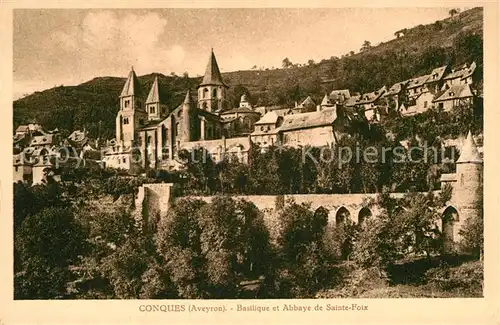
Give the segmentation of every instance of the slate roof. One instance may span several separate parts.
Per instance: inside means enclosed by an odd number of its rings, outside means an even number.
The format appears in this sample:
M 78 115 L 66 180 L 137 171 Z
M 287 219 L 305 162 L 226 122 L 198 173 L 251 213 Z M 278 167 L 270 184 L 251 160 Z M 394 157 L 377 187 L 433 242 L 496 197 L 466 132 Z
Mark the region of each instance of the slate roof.
M 87 132 L 85 131 L 76 130 L 72 132 L 68 138 L 73 141 L 78 142 L 82 142 L 86 140 L 87 136 Z
M 148 95 L 145 103 L 148 104 L 153 103 L 157 103 L 164 102 L 161 100 L 163 100 L 162 96 L 160 92 L 159 85 L 158 76 L 155 76 L 155 78 L 151 87 L 150 91 Z
M 469 68 L 465 71 L 462 77 L 462 79 L 464 79 L 472 75 L 474 72 L 476 68 L 476 64 L 474 61 Z
M 454 85 L 452 86 L 439 96 L 434 99 L 434 102 L 438 102 L 443 101 L 457 99 L 468 98 L 473 97 L 473 94 L 470 85 L 466 84 L 464 85 Z
M 345 103 L 345 106 L 354 106 L 358 104 L 359 104 L 361 96 L 362 95 L 355 95 L 357 96 L 353 96 L 347 99 Z
M 331 91 L 329 96 L 331 101 L 336 102 L 342 102 L 346 100 L 351 97 L 350 91 L 347 89 L 343 89 L 341 90 L 335 90 Z
M 258 114 L 260 115 L 260 113 L 256 112 L 253 110 L 249 108 L 245 107 L 238 107 L 221 113 L 220 115 L 224 115 L 228 114 L 239 113 Z
M 300 104 L 302 107 L 311 106 L 316 106 L 316 105 L 313 99 L 309 96 Z
M 424 85 L 427 81 L 429 79 L 430 75 L 425 75 L 423 76 L 417 77 L 410 80 L 407 86 L 408 89 L 410 89 L 418 87 Z
M 387 92 L 385 92 L 383 96 L 386 97 L 384 96 L 396 95 L 400 93 L 403 88 L 408 82 L 408 80 L 405 81 L 399 82 L 398 82 L 391 86 Z
M 425 83 L 429 83 L 441 80 L 442 79 L 447 68 L 447 66 L 443 66 L 438 68 L 433 69 L 428 79 Z
M 37 146 L 41 145 L 52 144 L 53 142 L 53 136 L 52 134 L 48 134 L 46 135 L 35 136 L 31 139 L 30 144 L 32 146 Z
M 213 49 L 212 49 L 206 69 L 204 77 L 200 86 L 209 85 L 220 85 L 225 86 L 227 87 L 225 83 L 223 82 L 221 74 L 214 54 Z
M 148 121 L 138 130 L 144 130 L 153 129 L 157 127 L 164 119 L 162 120 L 158 120 Z
M 267 113 L 260 119 L 260 120 L 255 123 L 255 125 L 266 124 L 275 124 L 277 121 L 279 116 L 275 111 L 271 111 Z
M 378 99 L 386 92 L 385 87 L 382 87 L 382 88 L 376 91 L 364 94 L 361 96 L 360 97 L 358 101 L 356 101 L 356 105 L 361 104 L 367 104 L 372 103 Z
M 336 113 L 335 109 L 328 108 L 318 112 L 314 112 L 295 114 L 285 116 L 284 119 L 283 124 L 279 127 L 279 131 L 289 131 L 299 129 L 303 129 L 310 128 L 314 127 L 327 126 L 332 124 L 336 117 Z
M 29 131 L 29 126 L 27 125 L 22 125 L 18 126 L 18 127 L 15 132 L 17 133 L 18 132 L 22 132 L 24 133 Z
M 282 108 L 280 109 L 276 109 L 271 112 L 273 112 L 275 113 L 279 116 L 284 116 L 292 113 L 293 112 L 292 109 L 288 108 Z
M 482 163 L 482 159 L 481 159 L 476 145 L 472 137 L 472 135 L 470 131 L 469 131 L 464 143 L 460 152 L 460 156 L 458 159 L 456 163 Z
M 138 79 L 132 67 L 121 93 L 120 97 L 136 95 L 134 96 L 142 96 L 142 90 Z

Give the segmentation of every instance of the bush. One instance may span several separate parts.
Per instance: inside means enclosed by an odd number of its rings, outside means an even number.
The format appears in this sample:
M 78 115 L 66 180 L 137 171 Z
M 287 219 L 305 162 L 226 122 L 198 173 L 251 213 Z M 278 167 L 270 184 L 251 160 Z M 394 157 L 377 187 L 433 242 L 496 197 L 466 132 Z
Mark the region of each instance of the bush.
M 326 251 L 323 242 L 327 220 L 327 215 L 320 213 L 314 213 L 310 210 L 308 205 L 302 204 L 300 205 L 292 202 L 283 209 L 279 216 L 281 225 L 277 241 L 277 256 L 278 260 L 276 262 L 274 295 L 281 298 L 290 297 L 310 297 L 320 288 L 325 285 L 331 280 L 328 267 L 330 254 Z

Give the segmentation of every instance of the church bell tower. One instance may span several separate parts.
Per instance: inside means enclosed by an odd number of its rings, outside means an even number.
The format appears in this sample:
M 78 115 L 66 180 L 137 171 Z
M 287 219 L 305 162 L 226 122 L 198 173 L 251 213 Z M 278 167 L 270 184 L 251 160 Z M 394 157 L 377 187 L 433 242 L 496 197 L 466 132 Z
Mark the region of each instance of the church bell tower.
M 227 90 L 229 87 L 223 82 L 222 78 L 214 53 L 212 48 L 204 77 L 201 84 L 198 87 L 198 109 L 205 110 L 214 113 L 221 112 L 229 109 L 229 103 L 227 100 Z

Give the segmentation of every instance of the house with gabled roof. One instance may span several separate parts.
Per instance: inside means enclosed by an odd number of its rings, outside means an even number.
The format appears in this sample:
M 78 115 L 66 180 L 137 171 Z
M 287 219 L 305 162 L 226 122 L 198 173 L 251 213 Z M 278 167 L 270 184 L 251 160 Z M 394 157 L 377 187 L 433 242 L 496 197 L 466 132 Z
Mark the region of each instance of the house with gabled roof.
M 317 110 L 317 107 L 315 101 L 309 96 L 307 96 L 300 104 L 296 104 L 294 108 L 292 109 L 294 113 L 299 113 L 312 112 Z
M 385 99 L 386 103 L 386 107 L 390 110 L 398 111 L 400 107 L 406 100 L 406 87 L 409 81 L 410 80 L 405 80 L 407 81 L 398 82 L 394 84 L 381 96 Z
M 280 115 L 275 111 L 269 111 L 259 120 L 254 124 L 254 131 L 250 135 L 251 141 L 258 146 L 263 149 L 276 144 L 278 140 L 278 133 L 277 129 L 282 125 L 284 119 L 284 115 Z
M 433 69 L 429 76 L 429 77 L 425 82 L 426 88 L 431 92 L 435 94 L 436 93 L 441 89 L 444 83 L 444 77 L 449 71 L 449 67 L 447 65 Z
M 409 81 L 406 88 L 407 90 L 407 96 L 409 99 L 413 97 L 415 97 L 421 93 L 428 90 L 426 87 L 426 83 L 427 81 L 430 77 L 430 75 L 423 75 L 425 76 L 420 76 L 409 80 Z
M 443 87 L 449 88 L 454 85 L 467 84 L 472 85 L 476 82 L 477 76 L 477 66 L 475 62 L 471 62 L 473 63 L 469 67 L 466 63 L 459 69 L 452 69 L 450 73 L 444 76 L 445 85 Z
M 320 111 L 288 115 L 284 117 L 283 122 L 280 127 L 276 129 L 278 136 L 278 140 L 282 145 L 291 147 L 308 146 L 315 146 L 317 147 L 328 146 L 335 142 L 335 138 L 333 132 L 333 122 L 337 119 L 336 108 L 327 108 Z
M 474 101 L 474 94 L 469 84 L 457 84 L 459 85 L 454 85 L 442 92 L 439 97 L 435 98 L 433 101 L 436 106 L 441 109 L 445 111 L 450 111 L 459 106 L 464 105 L 473 105 Z
M 329 97 L 330 101 L 334 104 L 341 104 L 345 103 L 345 101 L 351 97 L 350 91 L 347 89 L 341 89 L 337 90 L 332 90 L 329 95 Z

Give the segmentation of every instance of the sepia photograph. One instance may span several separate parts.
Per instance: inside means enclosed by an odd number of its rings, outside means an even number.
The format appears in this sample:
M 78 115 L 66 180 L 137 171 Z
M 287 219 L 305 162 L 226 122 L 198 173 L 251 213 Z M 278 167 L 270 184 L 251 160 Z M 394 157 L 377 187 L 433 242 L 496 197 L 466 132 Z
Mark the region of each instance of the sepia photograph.
M 266 306 L 255 304 L 262 299 L 313 299 L 324 302 L 324 310 L 364 310 L 363 302 L 344 304 L 345 299 L 410 298 L 484 298 L 483 87 L 483 63 L 483 7 L 267 8 L 13 8 L 12 84 L 13 210 L 9 217 L 13 227 L 12 274 L 14 300 L 108 300 L 112 299 L 239 300 L 233 311 L 262 312 Z M 139 311 L 185 311 L 186 305 L 140 304 Z M 307 311 L 311 309 L 298 303 L 280 305 L 280 311 Z M 227 305 L 212 305 L 224 312 Z

